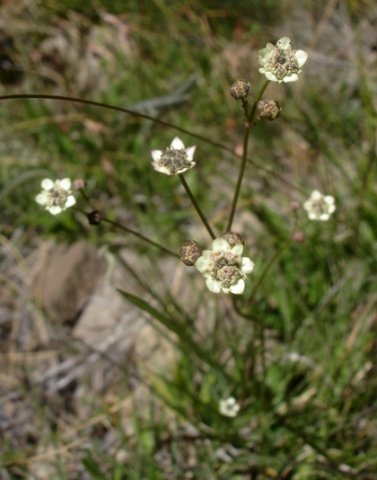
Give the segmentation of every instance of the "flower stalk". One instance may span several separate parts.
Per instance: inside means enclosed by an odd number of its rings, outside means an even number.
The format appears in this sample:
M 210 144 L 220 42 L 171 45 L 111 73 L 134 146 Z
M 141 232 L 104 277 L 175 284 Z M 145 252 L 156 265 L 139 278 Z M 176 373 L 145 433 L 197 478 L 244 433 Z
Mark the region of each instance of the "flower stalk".
M 151 121 L 162 126 L 168 127 L 202 141 L 206 143 L 229 153 L 235 155 L 232 149 L 218 142 L 212 140 L 206 137 L 166 121 L 134 110 L 105 103 L 84 99 L 77 97 L 59 95 L 37 94 L 13 94 L 9 95 L 0 95 L 0 101 L 16 99 L 43 99 L 61 101 L 84 104 L 107 109 L 124 113 L 134 117 Z
M 247 118 L 245 125 L 245 129 L 243 143 L 242 159 L 236 186 L 231 207 L 227 228 L 227 230 L 231 230 L 237 206 L 238 200 L 245 171 L 247 159 L 248 147 L 250 130 L 253 127 L 258 103 L 261 99 L 269 83 L 269 80 L 266 80 L 263 85 L 259 93 Z
M 179 177 L 182 184 L 185 190 L 201 220 L 208 232 L 212 239 L 215 239 L 216 237 L 204 214 L 201 209 L 187 182 L 182 174 L 180 174 Z
M 180 259 L 180 255 L 174 252 L 160 244 L 148 238 L 136 231 L 127 227 L 120 223 L 116 221 L 114 221 L 104 216 L 102 220 L 102 221 L 107 223 L 115 227 L 133 235 L 145 242 L 159 249 L 165 253 L 176 258 Z

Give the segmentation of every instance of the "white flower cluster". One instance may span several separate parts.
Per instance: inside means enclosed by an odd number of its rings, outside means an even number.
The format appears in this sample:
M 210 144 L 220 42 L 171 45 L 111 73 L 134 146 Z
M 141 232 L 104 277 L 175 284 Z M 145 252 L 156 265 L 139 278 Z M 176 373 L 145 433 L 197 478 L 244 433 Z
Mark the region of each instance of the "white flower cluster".
M 242 257 L 243 245 L 239 244 L 232 246 L 223 238 L 217 238 L 212 243 L 212 249 L 203 251 L 201 256 L 195 261 L 195 267 L 203 274 L 206 279 L 206 284 L 209 290 L 215 293 L 225 292 L 224 293 L 242 294 L 245 287 L 245 281 L 247 274 L 252 272 L 254 268 L 254 264 L 249 257 Z
M 270 43 L 267 44 L 265 48 L 260 50 L 258 56 L 259 63 L 260 65 L 259 72 L 265 75 L 268 80 L 281 83 L 282 82 L 293 82 L 298 80 L 298 76 L 301 71 L 302 66 L 307 62 L 308 54 L 303 50 L 293 50 L 291 46 L 291 40 L 286 36 L 277 41 L 276 46 Z
M 35 198 L 36 202 L 42 206 L 53 215 L 57 215 L 68 208 L 73 206 L 77 202 L 71 191 L 71 180 L 68 178 L 64 178 L 60 180 L 53 180 L 46 178 L 41 181 L 42 191 Z
M 220 400 L 219 405 L 219 412 L 224 416 L 233 418 L 236 417 L 240 409 L 239 405 L 234 397 L 230 397 L 225 399 Z
M 336 209 L 334 197 L 329 195 L 324 195 L 320 192 L 318 190 L 314 190 L 311 194 L 310 198 L 304 202 L 303 206 L 307 213 L 310 220 L 321 221 L 327 221 Z
M 170 147 L 168 147 L 164 150 L 152 150 L 151 155 L 153 160 L 152 163 L 153 168 L 158 172 L 171 176 L 180 174 L 190 169 L 196 165 L 196 163 L 193 159 L 196 147 L 197 146 L 186 147 L 180 138 L 176 137 L 172 140 Z

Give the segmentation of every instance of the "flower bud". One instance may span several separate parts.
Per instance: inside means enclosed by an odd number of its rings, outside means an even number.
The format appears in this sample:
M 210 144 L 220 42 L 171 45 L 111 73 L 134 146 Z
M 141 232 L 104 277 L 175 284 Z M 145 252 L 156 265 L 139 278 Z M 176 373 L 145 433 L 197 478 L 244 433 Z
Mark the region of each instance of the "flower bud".
M 236 245 L 244 245 L 244 241 L 241 235 L 231 231 L 226 231 L 222 236 L 222 238 L 226 240 L 231 247 L 235 246 Z
M 295 201 L 291 201 L 289 207 L 291 211 L 295 211 L 299 209 L 300 207 L 301 209 L 301 206 L 299 202 Z
M 92 211 L 87 214 L 87 218 L 90 225 L 99 225 L 103 219 L 103 214 L 99 211 L 95 210 L 93 211 Z
M 85 180 L 81 178 L 78 178 L 73 181 L 73 185 L 74 189 L 78 191 L 86 188 L 86 182 Z
M 295 231 L 292 236 L 292 240 L 295 242 L 299 243 L 303 243 L 305 240 L 305 236 L 303 232 L 301 231 Z
M 230 93 L 232 97 L 238 100 L 241 99 L 246 99 L 248 95 L 251 86 L 250 83 L 243 80 L 236 80 L 230 88 Z
M 193 240 L 188 240 L 183 243 L 183 244 L 180 250 L 180 255 L 182 262 L 186 264 L 188 266 L 193 266 L 198 258 L 202 255 L 202 250 L 199 246 L 197 242 Z
M 257 105 L 257 118 L 260 119 L 272 121 L 277 118 L 280 114 L 281 108 L 278 102 L 272 99 L 265 99 L 259 101 Z

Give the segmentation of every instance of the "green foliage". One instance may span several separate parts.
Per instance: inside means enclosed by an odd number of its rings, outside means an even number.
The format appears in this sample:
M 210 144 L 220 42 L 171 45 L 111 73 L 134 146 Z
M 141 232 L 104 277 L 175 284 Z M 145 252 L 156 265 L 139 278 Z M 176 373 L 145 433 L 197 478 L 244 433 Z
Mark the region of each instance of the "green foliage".
M 323 92 L 308 74 L 299 97 L 284 97 L 284 119 L 281 126 L 258 126 L 253 133 L 252 162 L 248 163 L 239 209 L 245 212 L 247 229 L 243 234 L 256 266 L 244 295 L 231 302 L 205 292 L 202 279 L 185 272 L 184 288 L 191 293 L 189 304 L 184 304 L 167 289 L 154 287 L 150 274 L 119 260 L 143 295 L 118 290 L 127 302 L 144 314 L 162 338 L 172 345 L 175 355 L 167 372 L 145 372 L 145 383 L 158 407 L 133 407 L 133 436 L 126 437 L 119 422 L 120 448 L 127 452 L 126 461 L 104 451 L 95 443 L 81 455 L 82 467 L 91 479 L 167 479 L 165 467 L 155 458 L 167 450 L 172 474 L 181 479 L 180 467 L 190 454 L 196 460 L 190 470 L 196 479 L 271 479 L 298 480 L 351 478 L 372 479 L 377 468 L 376 423 L 375 325 L 377 252 L 375 141 L 376 114 L 368 78 L 360 74 L 361 81 L 352 91 L 345 81 L 333 88 L 329 79 Z M 2 131 L 0 196 L 2 232 L 10 239 L 19 224 L 28 231 L 64 241 L 85 237 L 96 243 L 112 243 L 115 237 L 102 226 L 91 231 L 80 212 L 52 218 L 31 201 L 38 191 L 40 179 L 51 175 L 89 178 L 88 191 L 92 202 L 120 217 L 175 252 L 192 230 L 196 217 L 176 179 L 153 173 L 148 150 L 169 145 L 175 130 L 114 112 L 71 104 L 58 107 L 50 102 L 34 100 L 1 104 Z M 125 14 L 132 31 L 133 52 L 111 52 L 116 64 L 103 63 L 105 87 L 84 96 L 117 105 L 135 106 L 142 100 L 165 96 L 195 73 L 195 84 L 179 105 L 145 112 L 232 147 L 239 141 L 242 124 L 241 115 L 226 93 L 230 73 L 222 70 L 221 50 L 239 26 L 247 30 L 256 46 L 261 44 L 260 33 L 272 12 L 278 12 L 280 1 L 234 1 L 231 8 L 220 1 L 202 3 L 196 0 L 181 3 L 164 1 L 145 2 L 98 0 L 93 2 L 49 0 L 40 10 L 41 19 L 58 22 L 79 12 L 85 22 L 99 25 L 101 10 L 117 15 Z M 200 205 L 220 231 L 225 224 L 240 159 L 188 135 L 181 135 L 187 145 L 198 144 L 197 170 L 190 172 L 190 184 Z M 330 223 L 308 223 L 304 211 L 292 211 L 290 202 L 297 199 L 300 205 L 318 184 L 336 196 L 337 211 Z M 23 477 L 22 454 L 7 447 L 1 457 L 0 467 Z M 55 93 L 59 89 L 42 78 L 27 77 L 24 90 Z M 225 417 L 219 410 L 219 401 L 233 395 L 242 408 L 236 418 Z M 142 256 L 149 256 L 155 276 L 159 277 L 157 253 L 125 236 L 125 240 Z M 292 129 L 297 133 L 296 143 L 306 146 L 297 167 L 288 161 L 296 153 L 288 135 Z M 38 31 L 29 38 L 34 49 L 41 45 Z M 292 239 L 297 231 L 303 234 L 302 241 Z M 189 424 L 192 430 L 189 435 L 180 429 Z M 55 72 L 63 80 L 66 72 Z M 108 413 L 109 423 L 117 421 Z

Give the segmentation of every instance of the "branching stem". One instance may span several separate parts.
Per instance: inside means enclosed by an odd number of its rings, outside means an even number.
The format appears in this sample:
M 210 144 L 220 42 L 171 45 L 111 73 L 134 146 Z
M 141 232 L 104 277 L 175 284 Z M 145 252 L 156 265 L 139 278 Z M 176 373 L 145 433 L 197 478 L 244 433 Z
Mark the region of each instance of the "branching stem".
M 227 229 L 229 231 L 231 230 L 235 214 L 242 183 L 246 166 L 249 137 L 250 130 L 254 125 L 256 112 L 258 103 L 262 97 L 269 83 L 268 79 L 264 83 L 255 101 L 248 117 L 245 123 L 245 128 L 243 144 L 242 159 L 236 186 L 233 198 Z M 246 114 L 247 108 L 245 112 Z

